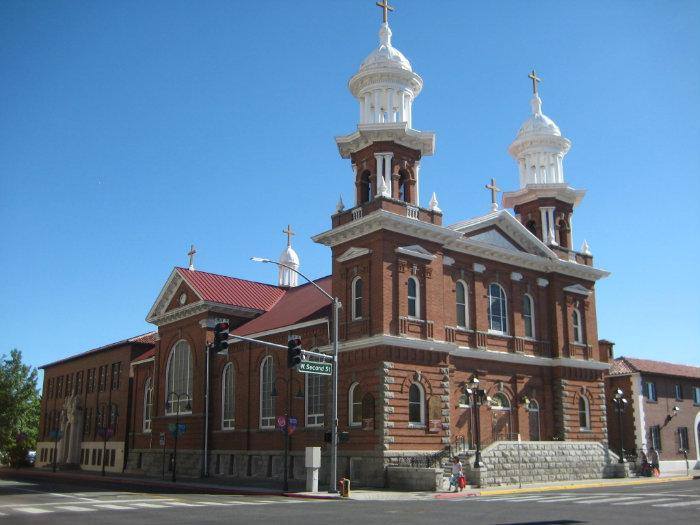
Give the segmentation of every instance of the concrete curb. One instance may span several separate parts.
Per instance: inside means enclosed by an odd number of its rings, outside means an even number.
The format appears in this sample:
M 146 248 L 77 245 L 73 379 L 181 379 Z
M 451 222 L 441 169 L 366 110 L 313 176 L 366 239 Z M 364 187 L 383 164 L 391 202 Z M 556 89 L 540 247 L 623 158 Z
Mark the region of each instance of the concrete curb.
M 540 492 L 594 488 L 637 485 L 660 483 L 665 483 L 679 481 L 688 481 L 700 478 L 700 476 L 680 476 L 660 478 L 630 479 L 626 481 L 620 481 L 616 482 L 608 481 L 589 483 L 552 485 L 540 487 L 507 488 L 499 489 L 485 489 L 480 491 L 481 496 Z

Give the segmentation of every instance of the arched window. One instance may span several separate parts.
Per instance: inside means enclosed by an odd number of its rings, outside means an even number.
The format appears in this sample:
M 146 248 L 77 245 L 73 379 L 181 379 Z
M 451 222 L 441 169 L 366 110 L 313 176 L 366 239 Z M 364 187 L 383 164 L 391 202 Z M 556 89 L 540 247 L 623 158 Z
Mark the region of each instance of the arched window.
M 456 284 L 456 316 L 457 326 L 463 328 L 467 328 L 468 324 L 467 291 L 467 285 L 463 281 L 459 280 Z
M 179 408 L 180 413 L 187 413 L 191 412 L 191 406 L 193 386 L 193 362 L 189 344 L 185 340 L 181 340 L 176 343 L 171 351 L 167 364 L 166 377 L 166 414 L 176 414 Z
M 488 311 L 489 323 L 489 327 L 490 331 L 504 334 L 508 332 L 507 321 L 507 303 L 505 291 L 503 289 L 498 283 L 491 283 L 489 286 L 489 307 Z
M 492 413 L 492 435 L 494 440 L 509 440 L 513 438 L 511 431 L 511 404 L 507 396 L 502 393 L 496 393 L 490 398 L 489 403 Z
M 361 319 L 363 314 L 362 310 L 363 288 L 363 282 L 361 277 L 356 277 L 352 282 L 351 289 L 352 287 L 352 316 L 353 320 Z
M 583 336 L 583 331 L 582 326 L 581 315 L 578 309 L 574 309 L 572 313 L 572 321 L 574 340 L 577 343 L 584 343 Z
M 235 394 L 234 371 L 232 362 L 225 365 L 222 373 L 221 382 L 221 396 L 222 418 L 222 429 L 233 429 L 235 425 Z
M 260 366 L 260 428 L 274 428 L 275 422 L 275 411 L 273 394 L 274 382 L 274 362 L 271 356 L 265 357 Z
M 315 426 L 323 426 L 324 422 L 324 380 L 324 376 L 316 374 L 306 374 L 306 426 L 312 427 Z
M 507 410 L 509 411 L 511 407 L 510 402 L 505 394 L 501 393 L 495 393 L 491 398 L 489 402 L 490 407 L 494 410 Z
M 364 171 L 360 177 L 360 192 L 358 205 L 360 205 L 369 202 L 371 199 L 371 192 L 370 171 Z
M 408 186 L 407 183 L 408 179 L 408 175 L 405 170 L 399 170 L 398 191 L 398 199 L 407 202 L 409 201 L 407 193 Z
M 525 337 L 531 338 L 535 338 L 534 310 L 534 302 L 532 298 L 529 294 L 523 294 L 523 311 L 524 333 Z
M 408 302 L 408 316 L 411 317 L 416 318 L 420 317 L 420 307 L 419 303 L 420 299 L 419 295 L 419 284 L 417 278 L 412 276 L 408 280 L 407 294 Z
M 409 389 L 408 409 L 409 413 L 409 425 L 425 425 L 425 399 L 423 387 L 417 383 L 412 383 Z
M 349 413 L 348 422 L 349 426 L 361 426 L 363 415 L 363 409 L 361 393 L 358 382 L 354 382 L 350 387 L 348 395 L 348 409 Z
M 579 398 L 578 407 L 580 430 L 590 430 L 590 409 L 588 401 L 585 396 L 581 395 Z
M 144 385 L 144 396 L 143 419 L 143 432 L 151 432 L 152 413 L 153 395 L 153 387 L 152 380 L 149 376 Z
M 568 248 L 568 237 L 569 227 L 566 220 L 562 219 L 558 222 L 559 238 L 559 245 L 564 248 Z
M 538 402 L 531 398 L 527 407 L 529 427 L 529 441 L 540 441 L 540 429 L 539 406 Z

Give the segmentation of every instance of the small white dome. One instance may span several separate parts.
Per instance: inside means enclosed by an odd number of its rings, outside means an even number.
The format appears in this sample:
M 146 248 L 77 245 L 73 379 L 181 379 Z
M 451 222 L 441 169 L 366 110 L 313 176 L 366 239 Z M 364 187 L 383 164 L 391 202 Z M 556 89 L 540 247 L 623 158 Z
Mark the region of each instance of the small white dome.
M 291 246 L 287 246 L 283 251 L 279 258 L 279 262 L 286 265 L 298 267 L 300 263 L 299 257 L 295 251 Z
M 534 133 L 541 134 L 545 134 L 557 136 L 562 136 L 559 127 L 548 117 L 541 112 L 541 100 L 538 95 L 535 95 L 531 101 L 533 113 L 522 125 L 517 135 L 518 138 L 526 134 Z
M 360 72 L 374 69 L 385 68 L 394 68 L 412 71 L 411 65 L 408 59 L 398 50 L 391 45 L 391 39 L 392 33 L 388 25 L 385 23 L 381 26 L 379 34 L 380 40 L 380 45 L 367 56 L 360 66 Z

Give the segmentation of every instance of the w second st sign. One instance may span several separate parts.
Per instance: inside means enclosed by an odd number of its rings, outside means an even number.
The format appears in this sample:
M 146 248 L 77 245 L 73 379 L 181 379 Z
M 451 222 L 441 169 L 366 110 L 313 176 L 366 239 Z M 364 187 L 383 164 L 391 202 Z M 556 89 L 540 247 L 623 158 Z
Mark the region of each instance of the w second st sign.
M 307 373 L 322 375 L 332 375 L 332 370 L 333 366 L 332 363 L 315 362 L 307 361 L 302 361 L 298 366 L 298 371 L 302 373 Z

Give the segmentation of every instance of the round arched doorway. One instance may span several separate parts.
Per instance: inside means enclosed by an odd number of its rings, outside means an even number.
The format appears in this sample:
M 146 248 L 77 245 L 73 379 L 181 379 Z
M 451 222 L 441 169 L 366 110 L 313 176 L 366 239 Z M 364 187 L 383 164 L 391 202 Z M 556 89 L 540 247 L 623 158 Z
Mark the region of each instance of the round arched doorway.
M 511 440 L 511 424 L 510 420 L 511 412 L 511 405 L 509 400 L 505 394 L 501 393 L 495 393 L 488 402 L 492 411 L 492 431 L 493 441 Z

